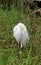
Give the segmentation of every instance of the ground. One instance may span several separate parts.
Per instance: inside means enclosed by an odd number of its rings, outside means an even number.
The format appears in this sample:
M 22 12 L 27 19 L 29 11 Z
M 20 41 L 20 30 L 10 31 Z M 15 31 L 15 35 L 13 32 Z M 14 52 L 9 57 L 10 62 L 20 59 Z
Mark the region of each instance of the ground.
M 41 18 L 39 17 L 35 14 L 34 13 L 30 15 L 28 19 L 28 15 L 25 15 L 24 13 L 23 22 L 26 26 L 28 30 L 30 39 L 28 46 L 29 47 L 25 49 L 27 50 L 23 49 L 23 51 L 17 46 L 17 42 L 14 40 L 13 33 L 13 28 L 19 21 L 20 16 L 21 14 L 20 10 L 19 10 L 16 8 L 11 7 L 13 8 L 8 11 L 6 10 L 5 12 L 4 10 L 0 8 L 0 65 L 41 65 Z

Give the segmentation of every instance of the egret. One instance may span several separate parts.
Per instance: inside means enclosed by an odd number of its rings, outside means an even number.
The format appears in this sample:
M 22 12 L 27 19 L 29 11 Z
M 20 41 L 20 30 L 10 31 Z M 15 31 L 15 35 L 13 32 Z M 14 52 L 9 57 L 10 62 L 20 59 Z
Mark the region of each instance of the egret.
M 29 44 L 29 38 L 28 31 L 26 27 L 23 23 L 18 23 L 13 29 L 13 35 L 19 45 L 20 42 L 20 46 L 21 48 L 26 46 L 27 44 L 28 42 Z

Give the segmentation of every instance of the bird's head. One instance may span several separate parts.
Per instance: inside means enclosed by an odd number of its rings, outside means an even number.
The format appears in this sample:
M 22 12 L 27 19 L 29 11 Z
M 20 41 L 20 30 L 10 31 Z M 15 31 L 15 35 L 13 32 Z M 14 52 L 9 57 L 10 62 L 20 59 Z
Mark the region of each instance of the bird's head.
M 18 24 L 21 29 L 22 30 L 26 29 L 25 28 L 24 24 L 22 23 L 20 23 Z

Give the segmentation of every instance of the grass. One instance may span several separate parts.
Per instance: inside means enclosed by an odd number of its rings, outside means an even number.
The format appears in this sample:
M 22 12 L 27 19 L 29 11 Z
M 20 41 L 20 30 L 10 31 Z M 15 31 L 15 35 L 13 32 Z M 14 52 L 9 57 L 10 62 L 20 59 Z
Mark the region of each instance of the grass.
M 18 48 L 16 43 L 13 37 L 13 31 L 12 31 L 14 26 L 18 23 L 21 13 L 18 9 L 12 7 L 8 12 L 7 10 L 5 11 L 0 8 L 0 65 L 41 65 L 41 19 L 39 19 L 35 16 L 37 15 L 34 15 L 30 16 L 30 20 L 28 21 L 25 16 L 23 19 L 23 22 L 26 26 L 28 29 L 30 37 L 29 47 L 25 50 L 22 51 L 20 48 Z

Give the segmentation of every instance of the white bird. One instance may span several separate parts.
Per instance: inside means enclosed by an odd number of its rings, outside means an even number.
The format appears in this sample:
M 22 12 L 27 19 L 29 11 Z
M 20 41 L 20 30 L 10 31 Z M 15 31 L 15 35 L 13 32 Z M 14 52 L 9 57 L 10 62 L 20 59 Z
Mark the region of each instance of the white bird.
M 27 44 L 28 42 L 29 44 L 29 37 L 28 32 L 26 26 L 22 23 L 18 23 L 13 29 L 13 35 L 19 45 L 20 42 L 21 49 L 24 45 L 24 48 Z

